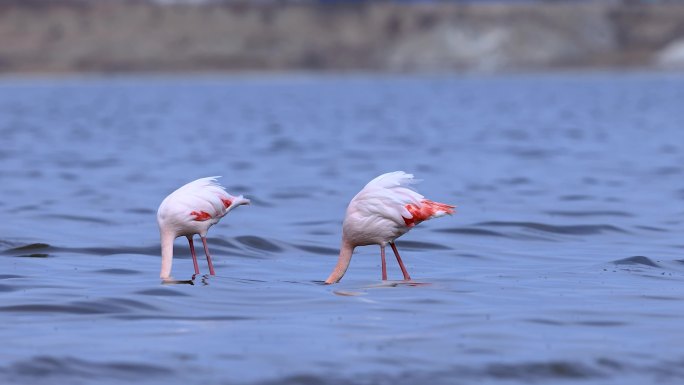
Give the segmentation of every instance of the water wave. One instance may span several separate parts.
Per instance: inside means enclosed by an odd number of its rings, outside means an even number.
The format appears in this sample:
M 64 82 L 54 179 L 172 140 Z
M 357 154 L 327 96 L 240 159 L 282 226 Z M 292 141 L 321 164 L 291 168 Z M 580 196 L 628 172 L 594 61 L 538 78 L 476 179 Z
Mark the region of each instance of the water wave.
M 476 225 L 486 227 L 512 227 L 527 230 L 532 230 L 557 234 L 574 235 L 594 235 L 608 232 L 627 233 L 627 231 L 615 225 L 603 224 L 573 225 L 556 225 L 532 222 L 498 221 L 480 222 Z
M 100 362 L 65 356 L 52 356 L 41 355 L 19 361 L 0 367 L 1 376 L 13 383 L 27 383 L 49 379 L 51 381 L 95 380 L 110 378 L 121 380 L 137 380 L 151 377 L 155 378 L 172 375 L 175 371 L 171 368 L 156 365 L 144 364 L 133 361 Z

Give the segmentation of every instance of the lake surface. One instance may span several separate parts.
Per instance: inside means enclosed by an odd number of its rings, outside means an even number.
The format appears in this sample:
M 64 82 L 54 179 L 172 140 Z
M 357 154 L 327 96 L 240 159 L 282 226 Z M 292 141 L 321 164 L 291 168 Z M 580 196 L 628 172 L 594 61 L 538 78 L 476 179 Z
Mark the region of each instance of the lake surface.
M 474 384 L 578 383 L 595 384 L 683 383 L 684 375 L 684 75 L 639 73 L 559 74 L 455 77 L 312 76 L 298 75 L 238 77 L 224 76 L 0 79 L 0 374 L 2 384 Z M 421 224 L 396 242 L 414 282 L 404 283 L 393 255 L 388 255 L 389 282 L 380 281 L 379 247 L 358 247 L 346 276 L 339 285 L 321 285 L 336 263 L 344 212 L 348 202 L 373 176 L 402 169 L 423 180 L 417 190 L 433 200 L 459 205 L 457 214 Z M 197 277 L 191 284 L 161 285 L 156 209 L 165 196 L 187 181 L 218 174 L 229 192 L 250 198 L 253 205 L 239 207 L 208 232 L 217 275 Z M 178 280 L 190 280 L 193 270 L 186 240 L 176 239 L 173 273 Z M 200 271 L 208 273 L 199 241 Z

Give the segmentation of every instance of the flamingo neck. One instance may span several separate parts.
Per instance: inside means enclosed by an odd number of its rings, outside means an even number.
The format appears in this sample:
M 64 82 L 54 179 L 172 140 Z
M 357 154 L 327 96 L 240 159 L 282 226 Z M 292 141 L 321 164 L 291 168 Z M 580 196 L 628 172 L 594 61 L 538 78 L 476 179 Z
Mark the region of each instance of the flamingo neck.
M 173 254 L 173 245 L 175 238 L 174 234 L 165 231 L 161 231 L 161 250 L 162 256 L 160 278 L 165 279 L 169 278 L 171 273 Z
M 354 246 L 343 237 L 339 256 L 338 261 L 330 276 L 326 279 L 325 284 L 331 284 L 339 282 L 344 275 L 350 263 L 354 248 Z

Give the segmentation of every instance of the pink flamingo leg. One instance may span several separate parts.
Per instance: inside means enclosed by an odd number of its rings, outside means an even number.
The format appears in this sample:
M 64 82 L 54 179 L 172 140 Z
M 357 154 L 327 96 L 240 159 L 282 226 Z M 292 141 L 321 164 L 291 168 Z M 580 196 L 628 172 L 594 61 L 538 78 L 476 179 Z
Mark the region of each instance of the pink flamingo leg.
M 201 237 L 203 244 L 205 253 L 207 260 L 210 273 L 210 275 L 215 275 L 215 273 L 210 254 L 209 255 L 208 245 L 207 247 L 206 237 Z
M 387 280 L 386 260 L 385 257 L 385 246 L 383 245 L 381 245 L 381 258 L 382 276 L 382 280 Z
M 397 249 L 394 243 L 395 242 L 390 242 L 390 244 L 394 253 L 396 257 L 403 274 L 404 278 L 404 280 L 411 280 L 410 276 L 405 267 L 401 259 Z
M 194 266 L 195 274 L 199 274 L 199 269 L 193 241 L 192 236 L 188 236 L 189 245 Z

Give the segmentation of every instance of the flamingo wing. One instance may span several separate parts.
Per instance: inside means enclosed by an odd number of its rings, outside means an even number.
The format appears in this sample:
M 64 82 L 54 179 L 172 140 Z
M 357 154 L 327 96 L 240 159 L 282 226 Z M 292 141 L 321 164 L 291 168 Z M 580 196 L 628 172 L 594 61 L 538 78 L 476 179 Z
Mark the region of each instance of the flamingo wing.
M 432 201 L 424 198 L 419 204 L 410 204 L 406 206 L 407 210 L 411 213 L 411 218 L 403 218 L 407 227 L 412 227 L 426 220 L 435 218 L 454 213 L 455 206 Z
M 411 187 L 418 182 L 413 175 L 399 170 L 381 175 L 370 181 L 352 200 L 350 206 L 359 214 L 370 217 L 377 216 L 391 220 L 399 225 L 411 227 L 425 220 L 453 213 L 453 206 L 428 200 Z
M 412 175 L 399 171 L 381 175 L 370 181 L 352 200 L 350 204 L 350 209 L 365 217 L 377 217 L 389 219 L 398 224 L 404 224 L 403 217 L 411 217 L 411 213 L 405 207 L 410 204 L 418 204 L 424 197 L 409 187 L 409 186 L 415 183 Z
M 220 185 L 217 180 L 218 176 L 197 179 L 179 188 L 167 197 L 160 206 L 159 213 L 170 212 L 188 221 L 201 221 L 214 220 L 216 222 L 235 206 L 249 203 L 249 201 L 242 196 L 233 196 L 226 192 L 223 186 Z

